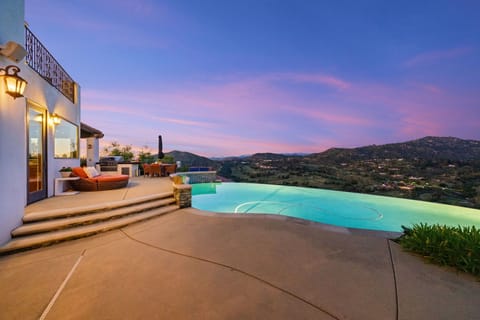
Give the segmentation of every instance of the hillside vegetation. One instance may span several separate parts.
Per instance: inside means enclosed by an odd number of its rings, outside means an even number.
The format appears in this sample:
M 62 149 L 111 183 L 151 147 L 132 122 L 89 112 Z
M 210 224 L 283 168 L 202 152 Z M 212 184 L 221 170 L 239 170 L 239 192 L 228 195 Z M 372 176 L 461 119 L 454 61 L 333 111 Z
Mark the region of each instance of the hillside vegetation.
M 302 156 L 290 156 L 278 154 L 264 153 L 241 158 L 232 158 L 217 162 L 219 175 L 237 182 L 251 182 L 310 187 L 383 195 L 429 201 L 471 207 L 480 208 L 480 141 L 466 140 L 449 137 L 426 137 L 421 139 L 402 143 L 369 146 L 349 149 L 332 148 L 324 152 Z
M 220 165 L 218 162 L 205 157 L 200 156 L 187 152 L 179 151 L 175 150 L 167 153 L 166 154 L 173 157 L 177 161 L 181 161 L 181 165 L 186 168 L 191 167 L 209 167 L 216 168 Z

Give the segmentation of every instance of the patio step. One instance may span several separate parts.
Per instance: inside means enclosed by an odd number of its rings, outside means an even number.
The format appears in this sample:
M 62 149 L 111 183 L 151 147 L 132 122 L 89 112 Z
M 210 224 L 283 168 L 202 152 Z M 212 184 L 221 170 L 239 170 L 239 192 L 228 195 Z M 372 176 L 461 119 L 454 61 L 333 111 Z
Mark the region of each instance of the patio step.
M 47 220 L 39 222 L 27 223 L 13 230 L 11 235 L 14 237 L 22 236 L 61 229 L 68 227 L 72 227 L 77 225 L 94 223 L 94 222 L 116 218 L 134 213 L 142 212 L 148 210 L 175 203 L 175 198 L 167 198 L 164 199 L 148 202 L 132 206 L 124 207 L 117 209 L 94 213 L 55 219 Z
M 173 197 L 173 192 L 165 192 L 131 199 L 109 202 L 104 202 L 97 204 L 85 206 L 65 208 L 50 210 L 33 212 L 26 214 L 23 218 L 23 223 L 41 221 L 51 219 L 62 218 L 67 216 L 71 216 L 88 214 L 93 212 L 109 210 L 124 207 L 130 206 L 149 201 Z
M 0 248 L 0 254 L 12 253 L 22 250 L 30 249 L 55 243 L 62 241 L 79 238 L 122 227 L 130 224 L 175 211 L 179 208 L 173 196 L 173 193 L 164 193 L 150 196 L 108 203 L 96 206 L 87 206 L 75 208 L 54 210 L 47 212 L 37 212 L 29 214 L 25 217 L 34 216 L 34 219 L 29 219 L 21 226 L 12 231 L 12 240 Z

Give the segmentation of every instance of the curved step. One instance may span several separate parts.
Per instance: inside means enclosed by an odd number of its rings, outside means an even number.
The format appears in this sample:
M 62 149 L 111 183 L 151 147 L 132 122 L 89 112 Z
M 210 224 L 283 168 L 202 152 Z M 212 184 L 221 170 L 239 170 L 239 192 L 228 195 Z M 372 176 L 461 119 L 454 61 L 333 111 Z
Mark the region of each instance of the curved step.
M 13 237 L 24 236 L 26 235 L 57 230 L 78 225 L 97 222 L 102 220 L 106 220 L 141 212 L 168 205 L 175 203 L 175 199 L 173 197 L 154 201 L 144 202 L 137 205 L 133 205 L 112 210 L 101 212 L 68 217 L 25 224 L 13 230 L 11 233 Z
M 88 225 L 84 225 L 72 228 L 18 238 L 12 240 L 2 247 L 0 247 L 0 254 L 2 254 L 24 249 L 36 247 L 57 242 L 86 236 L 114 229 L 123 227 L 127 225 L 171 212 L 180 208 L 176 205 L 167 206 L 151 210 L 117 219 L 97 223 Z
M 26 214 L 23 218 L 23 222 L 32 222 L 44 220 L 60 218 L 68 216 L 80 215 L 88 213 L 97 211 L 114 209 L 122 207 L 130 206 L 136 204 L 169 197 L 173 197 L 173 192 L 167 192 L 151 195 L 131 199 L 109 202 L 104 202 L 97 204 L 92 205 L 69 208 L 63 208 L 52 210 L 33 212 Z

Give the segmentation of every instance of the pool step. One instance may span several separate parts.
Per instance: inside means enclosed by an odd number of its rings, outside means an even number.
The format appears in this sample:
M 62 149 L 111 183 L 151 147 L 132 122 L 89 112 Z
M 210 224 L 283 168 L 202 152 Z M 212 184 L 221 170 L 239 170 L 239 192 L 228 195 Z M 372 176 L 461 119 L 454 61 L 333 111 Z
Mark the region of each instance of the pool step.
M 178 207 L 172 193 L 165 193 L 151 196 L 113 202 L 92 206 L 88 206 L 31 213 L 25 216 L 26 223 L 12 231 L 12 240 L 0 248 L 0 254 L 12 253 L 17 251 L 30 249 L 55 243 L 62 241 L 79 238 L 122 227 L 130 224 L 175 211 L 180 208 Z

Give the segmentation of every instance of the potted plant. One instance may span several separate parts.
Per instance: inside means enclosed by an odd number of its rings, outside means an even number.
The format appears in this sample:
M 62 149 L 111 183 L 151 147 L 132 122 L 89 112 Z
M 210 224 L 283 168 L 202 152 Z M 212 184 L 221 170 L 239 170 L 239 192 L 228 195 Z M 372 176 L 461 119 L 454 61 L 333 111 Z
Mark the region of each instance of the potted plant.
M 70 176 L 72 171 L 72 168 L 70 167 L 62 167 L 59 171 L 62 177 L 62 178 L 66 178 Z

